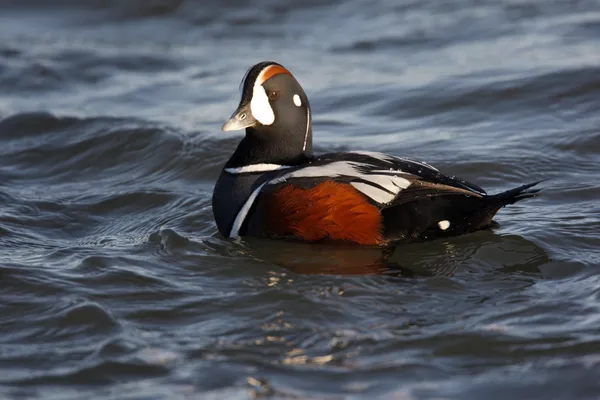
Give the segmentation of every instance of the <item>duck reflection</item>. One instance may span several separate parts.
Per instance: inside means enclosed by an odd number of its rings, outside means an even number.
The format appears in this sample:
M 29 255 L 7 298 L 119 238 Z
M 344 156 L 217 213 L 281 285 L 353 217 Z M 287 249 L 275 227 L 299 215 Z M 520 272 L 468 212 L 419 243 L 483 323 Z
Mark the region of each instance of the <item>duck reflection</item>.
M 481 265 L 485 270 L 490 263 L 500 272 L 511 272 L 520 271 L 530 273 L 539 273 L 539 266 L 549 260 L 544 250 L 532 242 L 519 236 L 500 236 L 491 231 L 484 231 L 457 237 L 404 245 L 382 249 L 378 248 L 324 244 L 310 244 L 262 239 L 248 238 L 241 242 L 245 253 L 254 258 L 277 265 L 299 274 L 350 275 L 384 275 L 409 278 L 437 276 L 452 276 L 462 265 Z

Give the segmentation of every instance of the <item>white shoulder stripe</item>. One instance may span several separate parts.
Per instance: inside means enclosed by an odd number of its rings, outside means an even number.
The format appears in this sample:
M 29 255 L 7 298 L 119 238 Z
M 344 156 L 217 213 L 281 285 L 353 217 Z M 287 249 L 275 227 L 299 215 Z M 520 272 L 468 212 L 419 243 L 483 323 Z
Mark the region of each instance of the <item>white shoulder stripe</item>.
M 229 238 L 235 238 L 239 236 L 239 231 L 242 225 L 246 218 L 249 211 L 261 190 L 269 182 L 265 182 L 255 189 L 248 198 L 238 213 L 234 221 L 231 231 L 230 230 Z
M 252 164 L 240 167 L 232 168 L 225 168 L 225 171 L 231 174 L 238 174 L 260 172 L 266 172 L 279 170 L 289 168 L 291 167 L 286 165 L 272 164 L 263 163 L 261 164 Z
M 388 203 L 394 199 L 402 189 L 408 188 L 412 183 L 404 177 L 398 175 L 411 175 L 400 171 L 386 171 L 374 170 L 367 172 L 362 172 L 361 166 L 369 167 L 369 165 L 357 162 L 349 161 L 337 161 L 331 163 L 319 166 L 309 166 L 292 171 L 270 181 L 269 184 L 275 184 L 283 182 L 291 178 L 324 177 L 332 177 L 330 178 L 342 177 L 355 178 L 357 182 L 350 182 L 355 188 L 376 202 L 383 204 Z

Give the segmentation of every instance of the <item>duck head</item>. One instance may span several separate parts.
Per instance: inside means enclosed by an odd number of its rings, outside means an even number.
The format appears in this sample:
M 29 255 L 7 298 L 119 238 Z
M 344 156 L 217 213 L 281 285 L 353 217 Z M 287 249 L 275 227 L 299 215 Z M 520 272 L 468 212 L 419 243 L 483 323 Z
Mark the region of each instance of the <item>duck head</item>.
M 312 135 L 310 106 L 304 90 L 289 70 L 276 62 L 266 61 L 254 65 L 245 75 L 240 103 L 231 117 L 222 127 L 223 132 L 245 129 L 246 134 L 236 152 L 228 164 L 229 167 L 261 163 L 293 164 L 304 160 L 312 154 Z

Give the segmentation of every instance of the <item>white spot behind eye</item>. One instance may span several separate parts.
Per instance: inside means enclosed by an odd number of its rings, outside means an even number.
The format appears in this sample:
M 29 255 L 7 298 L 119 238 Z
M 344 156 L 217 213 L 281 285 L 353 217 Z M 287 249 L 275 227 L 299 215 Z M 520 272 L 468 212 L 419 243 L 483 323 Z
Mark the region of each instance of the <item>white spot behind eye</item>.
M 443 221 L 439 221 L 438 224 L 439 228 L 443 231 L 447 230 L 450 226 L 450 222 L 447 220 L 441 220 Z
M 300 107 L 302 104 L 302 102 L 299 95 L 298 94 L 294 94 L 293 99 L 294 104 L 298 107 Z
M 264 125 L 270 125 L 275 121 L 275 116 L 269 102 L 269 100 L 265 90 L 261 84 L 255 83 L 253 90 L 253 94 L 250 105 L 251 112 L 254 118 L 259 122 Z

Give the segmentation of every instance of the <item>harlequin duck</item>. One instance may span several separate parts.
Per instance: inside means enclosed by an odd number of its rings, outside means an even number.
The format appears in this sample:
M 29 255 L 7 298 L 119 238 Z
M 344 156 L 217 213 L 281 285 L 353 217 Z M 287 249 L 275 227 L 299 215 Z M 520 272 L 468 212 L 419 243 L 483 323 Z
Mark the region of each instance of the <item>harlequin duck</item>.
M 336 242 L 375 246 L 381 246 L 462 234 L 490 227 L 494 216 L 500 208 L 535 195 L 539 191 L 531 188 L 540 182 L 528 184 L 494 195 L 488 195 L 482 188 L 458 178 L 444 175 L 428 164 L 382 153 L 361 151 L 312 155 L 311 109 L 305 92 L 289 70 L 275 62 L 262 62 L 253 66 L 245 75 L 240 105 L 223 127 L 222 131 L 245 130 L 245 136 L 225 165 L 215 186 L 212 202 L 214 216 L 220 233 L 226 237 L 250 236 L 294 239 L 307 242 Z

